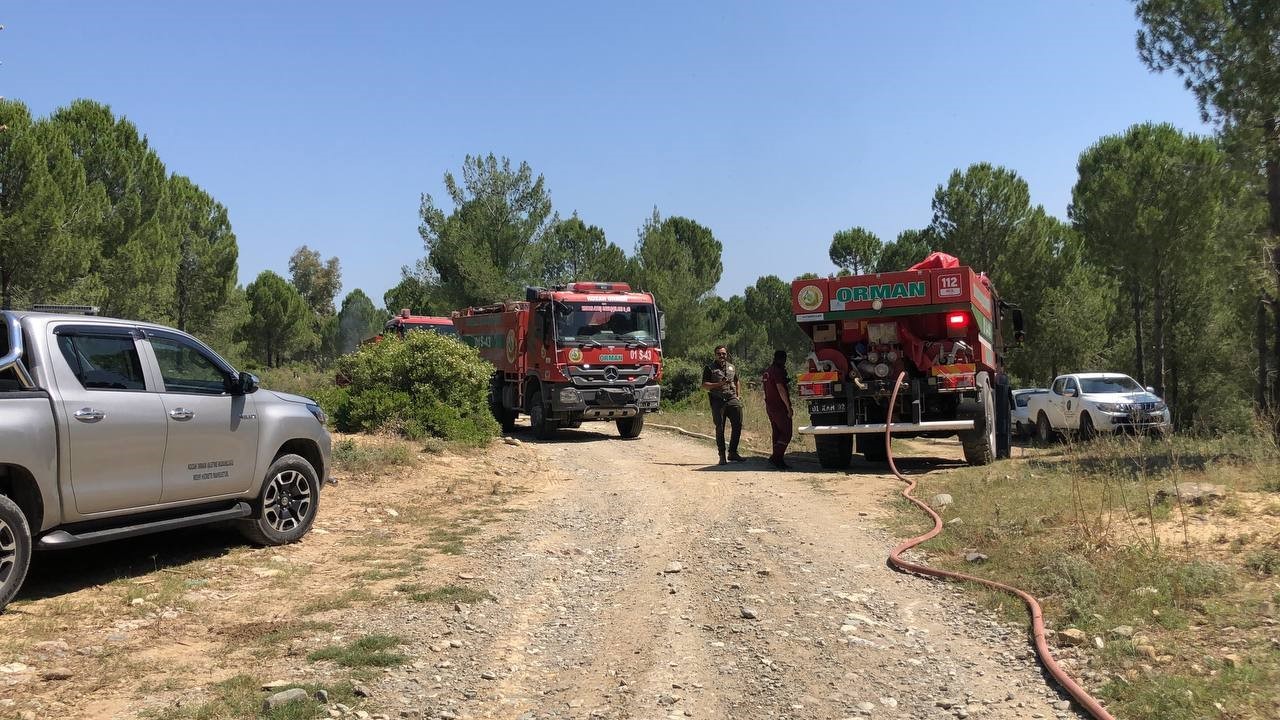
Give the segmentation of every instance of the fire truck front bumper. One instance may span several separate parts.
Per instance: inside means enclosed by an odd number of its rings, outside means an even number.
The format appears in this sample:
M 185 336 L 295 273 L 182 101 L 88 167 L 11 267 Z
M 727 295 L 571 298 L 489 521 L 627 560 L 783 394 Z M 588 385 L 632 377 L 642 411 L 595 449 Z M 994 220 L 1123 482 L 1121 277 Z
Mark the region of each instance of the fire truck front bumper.
M 614 387 L 585 389 L 569 387 L 561 388 L 552 395 L 552 412 L 573 413 L 580 412 L 587 417 L 625 417 L 648 411 L 657 410 L 660 402 L 661 390 L 658 384 L 641 387 Z

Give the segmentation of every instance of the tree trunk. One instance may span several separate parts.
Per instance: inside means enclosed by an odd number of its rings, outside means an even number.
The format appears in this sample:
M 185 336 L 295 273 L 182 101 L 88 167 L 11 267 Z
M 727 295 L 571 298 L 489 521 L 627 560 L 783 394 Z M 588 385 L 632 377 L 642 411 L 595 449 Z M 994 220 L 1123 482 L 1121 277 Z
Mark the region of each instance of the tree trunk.
M 1255 327 L 1255 337 L 1258 367 L 1257 372 L 1257 385 L 1255 395 L 1255 404 L 1257 412 L 1263 415 L 1267 413 L 1269 405 L 1268 392 L 1268 369 L 1269 365 L 1268 350 L 1268 342 L 1269 332 L 1267 320 L 1267 308 L 1273 302 L 1265 292 L 1259 298 L 1256 310 Z
M 1163 397 L 1165 390 L 1165 333 L 1164 310 L 1164 290 L 1159 263 L 1159 258 L 1157 258 L 1157 268 L 1153 274 L 1153 325 L 1152 329 L 1153 349 L 1153 366 L 1152 371 L 1153 377 L 1150 381 L 1157 394 Z
M 1140 288 L 1136 278 L 1132 278 L 1132 304 L 1135 338 L 1135 367 L 1139 382 L 1145 385 L 1145 361 L 1142 324 L 1142 310 Z
M 1267 190 L 1267 199 L 1269 207 L 1268 233 L 1270 244 L 1270 268 L 1280 291 L 1280 120 L 1272 118 L 1266 121 L 1265 127 L 1269 149 L 1266 162 Z M 1280 372 L 1280 296 L 1270 303 L 1274 319 L 1271 366 Z M 1276 435 L 1280 439 L 1280 378 L 1272 383 L 1270 406 L 1276 417 Z

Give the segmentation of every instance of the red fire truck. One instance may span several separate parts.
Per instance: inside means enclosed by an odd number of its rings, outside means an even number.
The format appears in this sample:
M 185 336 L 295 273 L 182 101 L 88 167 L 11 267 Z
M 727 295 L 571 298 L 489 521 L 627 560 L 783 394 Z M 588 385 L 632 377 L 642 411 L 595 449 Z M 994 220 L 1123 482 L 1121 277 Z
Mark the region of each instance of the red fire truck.
M 409 309 L 402 309 L 399 314 L 387 321 L 382 332 L 363 341 L 362 344 L 377 342 L 387 335 L 394 334 L 403 339 L 406 334 L 411 331 L 422 330 L 450 336 L 458 335 L 452 320 L 448 317 L 438 316 L 425 316 L 413 315 Z
M 633 291 L 626 283 L 576 282 L 565 286 L 526 289 L 526 299 L 455 311 L 451 316 L 461 339 L 475 348 L 497 368 L 491 383 L 490 406 L 505 431 L 511 430 L 519 413 L 528 415 L 536 438 L 551 438 L 559 427 L 579 427 L 583 421 L 614 421 L 623 438 L 638 438 L 644 425 L 644 413 L 658 410 L 662 372 L 663 320 L 651 293 Z
M 857 437 L 857 450 L 869 461 L 883 461 L 887 455 L 884 434 L 888 422 L 896 435 L 942 437 L 959 434 L 969 464 L 983 465 L 1008 452 L 1008 386 L 1004 371 L 1004 317 L 1010 315 L 1016 342 L 1022 339 L 1022 317 L 1019 309 L 1000 300 L 989 279 L 946 254 L 934 253 L 907 271 L 821 279 L 801 279 L 792 283 L 793 310 L 797 321 L 814 342 L 807 372 L 796 376 L 798 393 L 808 402 L 812 425 L 799 428 L 800 433 L 814 435 L 820 464 L 827 469 L 848 467 Z M 893 417 L 888 417 L 888 399 L 900 372 L 907 374 Z

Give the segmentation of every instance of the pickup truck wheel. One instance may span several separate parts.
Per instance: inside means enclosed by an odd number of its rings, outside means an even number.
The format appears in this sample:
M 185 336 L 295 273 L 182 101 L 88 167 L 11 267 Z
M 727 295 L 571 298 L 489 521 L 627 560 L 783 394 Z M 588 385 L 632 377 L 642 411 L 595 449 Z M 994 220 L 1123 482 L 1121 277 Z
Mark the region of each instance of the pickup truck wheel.
M 820 466 L 825 469 L 843 470 L 848 468 L 851 462 L 853 447 L 853 435 L 842 434 L 844 435 L 814 435 L 816 451 Z
M 530 399 L 529 416 L 535 438 L 542 440 L 552 439 L 558 427 L 556 421 L 548 418 L 542 396 L 541 391 L 535 391 Z
M 978 374 L 979 399 L 972 415 L 975 425 L 973 430 L 959 433 L 966 462 L 973 466 L 987 465 L 994 461 L 996 454 L 996 421 L 994 409 L 994 393 L 987 375 L 984 371 Z
M 1054 432 L 1045 413 L 1042 410 L 1038 415 L 1036 423 L 1036 432 L 1037 438 L 1041 444 L 1047 445 L 1053 442 L 1055 438 Z
M 0 495 L 0 612 L 11 601 L 22 585 L 29 566 L 31 555 L 31 533 L 25 516 L 17 505 L 6 496 Z
M 620 436 L 625 439 L 634 439 L 639 437 L 644 426 L 644 414 L 640 413 L 630 418 L 618 419 L 616 423 Z
M 1087 412 L 1081 415 L 1079 434 L 1081 440 L 1086 441 L 1093 440 L 1096 436 L 1096 429 L 1091 418 Z
M 275 546 L 296 542 L 308 532 L 317 514 L 319 502 L 319 481 L 315 470 L 307 460 L 297 455 L 282 455 L 270 467 L 258 501 L 257 516 L 240 522 L 240 531 L 252 543 L 265 546 Z

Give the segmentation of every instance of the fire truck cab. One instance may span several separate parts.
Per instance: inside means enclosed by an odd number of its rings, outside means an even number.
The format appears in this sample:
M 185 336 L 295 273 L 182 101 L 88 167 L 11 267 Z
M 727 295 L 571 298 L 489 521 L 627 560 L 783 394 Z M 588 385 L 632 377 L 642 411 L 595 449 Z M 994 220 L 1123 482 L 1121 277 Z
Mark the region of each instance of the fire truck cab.
M 525 299 L 454 311 L 453 320 L 461 339 L 475 348 L 495 366 L 489 405 L 506 432 L 512 430 L 519 413 L 528 415 L 536 438 L 551 438 L 559 427 L 577 428 L 584 421 L 613 421 L 624 438 L 638 438 L 644 425 L 644 414 L 658 409 L 662 374 L 662 319 L 652 294 L 632 291 L 626 283 L 578 282 L 551 288 L 527 287 Z

